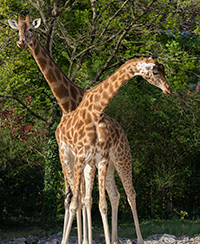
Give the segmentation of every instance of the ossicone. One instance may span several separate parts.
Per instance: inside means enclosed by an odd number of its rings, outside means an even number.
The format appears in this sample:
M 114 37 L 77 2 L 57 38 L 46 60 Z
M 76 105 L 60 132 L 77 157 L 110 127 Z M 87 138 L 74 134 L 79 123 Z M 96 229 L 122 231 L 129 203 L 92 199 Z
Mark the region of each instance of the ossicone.
M 150 57 L 152 59 L 157 59 L 158 58 L 158 54 L 157 53 L 153 53 Z

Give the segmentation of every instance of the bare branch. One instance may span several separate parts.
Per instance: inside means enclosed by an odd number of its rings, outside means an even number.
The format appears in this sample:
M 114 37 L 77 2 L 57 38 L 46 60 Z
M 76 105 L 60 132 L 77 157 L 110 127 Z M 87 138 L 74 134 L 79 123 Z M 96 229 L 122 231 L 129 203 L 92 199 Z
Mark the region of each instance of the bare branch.
M 97 10 L 95 6 L 95 4 L 96 0 L 90 0 L 93 14 L 93 23 L 96 23 L 97 14 Z
M 46 2 L 48 15 L 50 17 L 52 15 L 52 11 L 51 4 L 50 0 L 45 0 Z
M 68 5 L 71 0 L 67 0 L 69 1 L 66 1 L 64 6 L 63 6 L 59 12 L 59 16 L 63 13 L 68 6 Z M 74 1 L 73 4 L 74 3 L 78 0 L 74 0 Z M 71 3 L 71 4 L 72 4 L 73 3 Z
M 119 9 L 119 10 L 115 12 L 115 14 L 111 17 L 110 18 L 107 23 L 105 27 L 100 35 L 100 37 L 103 36 L 107 29 L 112 20 L 116 17 L 126 4 L 129 0 L 126 0 Z
M 40 4 L 38 0 L 35 1 L 37 1 L 37 5 L 33 0 L 29 0 L 29 1 L 32 5 L 32 6 L 38 10 L 40 14 L 40 15 L 42 18 L 43 22 L 46 28 L 47 24 L 47 21 L 45 15 L 45 13 L 44 13 Z
M 45 122 L 47 122 L 47 120 L 33 112 L 27 105 L 18 98 L 14 96 L 2 95 L 0 95 L 0 97 L 11 99 L 15 99 L 17 101 L 25 108 L 34 116 L 39 119 Z
M 95 77 L 88 85 L 85 89 L 87 89 L 93 85 L 99 78 L 103 72 L 107 69 L 109 64 L 111 61 L 115 56 L 120 46 L 121 42 L 122 41 L 124 37 L 135 23 L 148 12 L 149 8 L 156 0 L 152 0 L 146 8 L 145 11 L 133 19 L 127 28 L 123 30 L 122 34 L 119 37 L 114 48 L 112 53 L 107 60 L 104 65 L 99 71 Z

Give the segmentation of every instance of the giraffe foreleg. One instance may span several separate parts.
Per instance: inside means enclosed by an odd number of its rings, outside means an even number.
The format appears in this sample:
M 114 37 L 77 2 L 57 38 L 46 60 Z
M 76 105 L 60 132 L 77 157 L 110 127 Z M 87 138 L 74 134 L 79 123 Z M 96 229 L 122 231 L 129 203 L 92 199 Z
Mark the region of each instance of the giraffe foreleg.
M 76 155 L 74 163 L 74 185 L 72 202 L 71 202 L 69 210 L 69 218 L 66 231 L 66 243 L 68 243 L 69 238 L 72 225 L 74 217 L 77 211 L 79 206 L 80 206 L 79 202 L 80 190 L 81 182 L 83 174 L 83 171 L 88 158 L 86 158 L 84 153 L 84 149 L 83 147 L 77 155 Z
M 63 231 L 63 236 L 61 244 L 65 244 L 66 243 L 65 241 L 66 229 L 69 217 L 69 208 L 71 200 L 72 194 L 70 187 L 68 183 L 69 182 L 65 182 L 65 188 L 69 190 L 68 191 L 66 195 L 65 196 L 64 202 L 65 208 L 64 222 Z
M 70 214 L 69 210 L 71 201 L 73 195 L 70 187 L 67 181 L 65 181 L 65 186 L 67 193 L 66 193 L 64 202 L 65 208 L 64 222 L 63 231 L 63 237 L 61 243 L 62 244 L 67 244 L 68 242 L 66 236 L 67 232 L 67 228 L 69 219 L 69 214 Z M 78 224 L 78 217 L 77 219 L 77 226 Z M 82 238 L 81 239 L 82 241 Z
M 71 201 L 72 196 L 72 192 L 74 183 L 73 180 L 74 160 L 74 156 L 69 148 L 66 143 L 61 140 L 62 139 L 59 133 L 59 126 L 56 131 L 56 137 L 59 147 L 59 154 L 63 172 L 65 181 L 65 193 L 66 193 L 64 202 L 65 206 L 64 224 L 63 229 L 63 233 L 62 244 L 66 244 L 67 243 L 66 238 L 67 227 L 69 218 L 69 209 Z M 82 237 L 81 240 L 82 242 Z

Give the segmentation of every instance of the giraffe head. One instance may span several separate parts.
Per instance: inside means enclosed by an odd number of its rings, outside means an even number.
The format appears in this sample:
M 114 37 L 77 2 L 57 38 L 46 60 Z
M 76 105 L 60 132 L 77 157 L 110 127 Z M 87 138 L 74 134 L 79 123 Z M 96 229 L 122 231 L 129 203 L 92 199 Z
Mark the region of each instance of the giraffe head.
M 35 19 L 31 25 L 30 20 L 30 19 L 28 15 L 27 15 L 25 20 L 23 20 L 22 16 L 19 16 L 19 20 L 18 23 L 14 20 L 8 20 L 8 22 L 11 28 L 16 29 L 19 34 L 19 40 L 17 44 L 21 49 L 23 49 L 25 48 L 27 44 L 31 42 L 33 37 L 33 30 L 34 28 L 38 28 L 40 25 L 41 21 L 40 17 L 39 19 Z
M 172 91 L 166 79 L 165 74 L 164 67 L 163 65 L 158 63 L 157 60 L 157 55 L 153 55 L 148 59 L 142 59 L 141 62 L 139 62 L 137 66 L 138 72 L 137 74 L 140 75 L 150 83 L 155 86 L 160 88 L 165 94 L 169 94 L 173 92 Z

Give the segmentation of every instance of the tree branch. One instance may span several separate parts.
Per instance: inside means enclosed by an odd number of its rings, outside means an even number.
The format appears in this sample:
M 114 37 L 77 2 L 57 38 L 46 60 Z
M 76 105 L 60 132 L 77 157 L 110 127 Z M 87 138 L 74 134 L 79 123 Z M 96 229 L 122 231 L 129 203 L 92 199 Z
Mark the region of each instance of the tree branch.
M 29 1 L 32 5 L 32 6 L 38 10 L 40 14 L 40 15 L 42 18 L 43 22 L 45 26 L 46 29 L 47 25 L 47 21 L 44 13 L 38 0 L 37 1 L 37 5 L 33 0 L 29 0 Z
M 18 98 L 14 96 L 2 95 L 0 95 L 0 97 L 5 98 L 11 99 L 15 99 L 17 101 L 25 108 L 34 116 L 39 119 L 45 122 L 47 122 L 47 120 L 33 112 L 27 105 Z
M 114 49 L 112 53 L 107 60 L 104 65 L 99 71 L 93 80 L 89 83 L 85 89 L 87 89 L 93 85 L 99 78 L 103 72 L 107 69 L 109 64 L 111 61 L 115 56 L 120 46 L 121 42 L 124 37 L 129 31 L 134 24 L 142 17 L 148 12 L 149 8 L 156 0 L 152 0 L 146 7 L 145 11 L 138 16 L 134 18 L 126 29 L 124 29 L 122 33 L 119 37 L 116 44 Z M 124 3 L 125 4 L 127 1 Z M 124 6 L 123 4 L 122 6 Z

